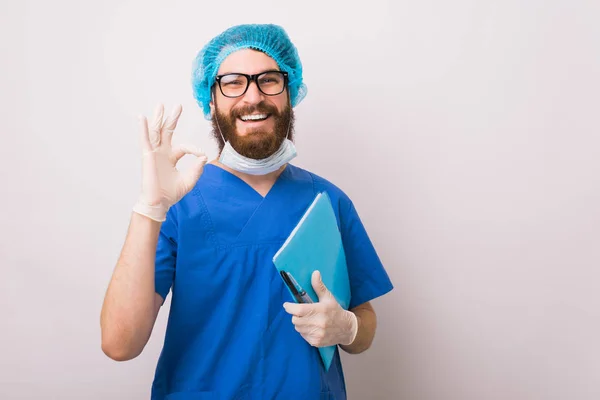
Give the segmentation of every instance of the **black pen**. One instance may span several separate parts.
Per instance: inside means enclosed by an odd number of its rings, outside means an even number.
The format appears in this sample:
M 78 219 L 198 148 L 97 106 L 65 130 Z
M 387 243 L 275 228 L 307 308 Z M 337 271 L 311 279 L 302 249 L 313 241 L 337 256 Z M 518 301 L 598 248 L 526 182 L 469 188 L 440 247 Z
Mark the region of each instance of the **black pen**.
M 307 304 L 314 303 L 310 297 L 306 292 L 297 282 L 289 272 L 281 271 L 281 274 L 285 282 L 288 286 L 292 292 L 295 298 L 298 303 L 303 303 Z

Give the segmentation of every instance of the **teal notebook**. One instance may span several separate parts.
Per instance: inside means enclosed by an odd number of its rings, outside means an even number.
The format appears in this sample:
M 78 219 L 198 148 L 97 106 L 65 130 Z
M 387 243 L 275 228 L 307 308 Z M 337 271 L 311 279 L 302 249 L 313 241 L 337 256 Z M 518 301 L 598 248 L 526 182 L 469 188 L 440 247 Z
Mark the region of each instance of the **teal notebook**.
M 325 285 L 331 292 L 341 306 L 347 310 L 350 303 L 350 287 L 345 255 L 341 237 L 334 211 L 329 197 L 326 191 L 318 194 L 286 241 L 272 259 L 279 273 L 283 271 L 290 273 L 298 284 L 315 303 L 319 300 L 312 287 L 311 278 L 313 271 L 319 270 Z M 326 370 L 328 370 L 335 353 L 336 345 L 318 348 Z M 288 288 L 294 298 L 294 293 Z

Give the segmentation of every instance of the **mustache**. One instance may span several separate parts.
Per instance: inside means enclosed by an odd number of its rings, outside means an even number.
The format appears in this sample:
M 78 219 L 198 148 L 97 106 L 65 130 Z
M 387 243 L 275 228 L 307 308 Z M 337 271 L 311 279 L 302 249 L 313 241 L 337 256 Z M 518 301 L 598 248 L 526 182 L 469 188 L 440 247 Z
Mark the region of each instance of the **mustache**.
M 255 105 L 245 106 L 241 106 L 232 110 L 231 115 L 234 119 L 242 115 L 246 115 L 254 113 L 260 113 L 271 114 L 276 116 L 280 115 L 276 107 L 265 102 L 261 101 Z

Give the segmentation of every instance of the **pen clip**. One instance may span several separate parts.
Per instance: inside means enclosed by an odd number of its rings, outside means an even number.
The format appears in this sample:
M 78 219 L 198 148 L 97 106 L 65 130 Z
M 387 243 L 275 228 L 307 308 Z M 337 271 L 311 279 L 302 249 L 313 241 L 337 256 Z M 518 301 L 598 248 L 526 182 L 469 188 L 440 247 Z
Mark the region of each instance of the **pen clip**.
M 298 283 L 291 274 L 289 272 L 285 274 L 287 274 L 289 279 L 291 283 L 295 288 L 296 290 L 301 296 L 305 294 L 306 293 L 304 290 Z

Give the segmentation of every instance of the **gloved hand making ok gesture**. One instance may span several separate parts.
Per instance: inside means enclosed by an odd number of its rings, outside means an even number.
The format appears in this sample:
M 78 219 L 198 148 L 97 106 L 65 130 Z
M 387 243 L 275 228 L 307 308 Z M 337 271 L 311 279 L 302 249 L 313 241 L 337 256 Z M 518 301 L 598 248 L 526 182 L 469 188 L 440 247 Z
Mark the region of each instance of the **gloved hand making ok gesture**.
M 355 340 L 358 330 L 358 321 L 356 315 L 352 312 L 343 309 L 332 294 L 326 287 L 322 281 L 321 276 L 319 271 L 314 271 L 311 278 L 312 285 L 319 299 L 318 303 L 304 304 L 300 304 L 288 302 L 284 303 L 284 308 L 288 313 L 293 315 L 292 322 L 296 329 L 309 344 L 316 347 L 324 347 L 338 344 L 345 345 L 349 345 Z
M 174 130 L 182 111 L 180 104 L 174 108 L 170 116 L 163 121 L 164 108 L 161 103 L 156 109 L 152 120 L 149 124 L 145 117 L 140 117 L 140 129 L 143 154 L 142 177 L 143 181 L 141 194 L 132 211 L 160 222 L 166 220 L 166 214 L 170 207 L 177 202 L 194 187 L 202 173 L 207 158 L 201 150 L 189 145 L 183 145 L 173 148 L 171 143 Z M 196 156 L 197 160 L 191 169 L 185 173 L 181 173 L 176 167 L 177 162 L 186 154 L 192 154 Z

